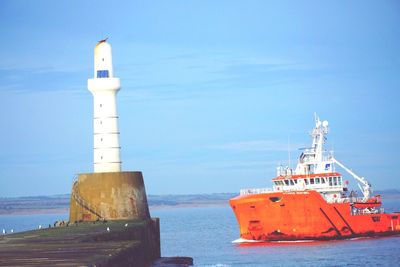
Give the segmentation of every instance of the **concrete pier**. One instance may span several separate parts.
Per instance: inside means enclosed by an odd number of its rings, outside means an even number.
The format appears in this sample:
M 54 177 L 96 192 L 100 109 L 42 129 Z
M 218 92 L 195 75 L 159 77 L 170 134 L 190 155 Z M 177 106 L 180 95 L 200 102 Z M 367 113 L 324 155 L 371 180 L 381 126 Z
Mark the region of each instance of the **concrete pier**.
M 150 266 L 153 261 L 160 258 L 159 219 L 152 219 L 150 220 L 133 220 L 102 222 L 97 222 L 70 224 L 67 226 L 30 231 L 1 236 L 0 239 L 0 266 L 120 266 Z

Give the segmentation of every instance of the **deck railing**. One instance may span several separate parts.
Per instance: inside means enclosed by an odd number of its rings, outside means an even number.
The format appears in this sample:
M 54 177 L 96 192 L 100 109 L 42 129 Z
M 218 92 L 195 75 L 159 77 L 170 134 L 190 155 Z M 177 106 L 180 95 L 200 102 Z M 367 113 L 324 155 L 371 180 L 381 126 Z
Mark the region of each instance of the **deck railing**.
M 275 191 L 271 188 L 250 188 L 248 189 L 241 189 L 240 191 L 240 195 L 247 195 L 256 194 L 269 193 Z
M 382 208 L 365 209 L 357 209 L 355 208 L 351 210 L 351 214 L 353 215 L 357 215 L 374 214 L 383 214 L 384 212 L 384 208 L 380 207 Z
M 346 198 L 339 198 L 334 200 L 333 202 L 336 203 L 361 203 L 365 202 L 364 198 L 362 197 L 348 197 Z

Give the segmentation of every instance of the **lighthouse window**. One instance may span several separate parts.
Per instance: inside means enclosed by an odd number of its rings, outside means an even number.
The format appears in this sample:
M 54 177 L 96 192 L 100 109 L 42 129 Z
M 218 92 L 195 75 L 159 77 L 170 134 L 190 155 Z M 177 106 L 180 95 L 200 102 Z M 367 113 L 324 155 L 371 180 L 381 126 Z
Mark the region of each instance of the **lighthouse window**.
M 109 71 L 107 70 L 98 70 L 97 73 L 97 78 L 108 78 L 109 76 Z

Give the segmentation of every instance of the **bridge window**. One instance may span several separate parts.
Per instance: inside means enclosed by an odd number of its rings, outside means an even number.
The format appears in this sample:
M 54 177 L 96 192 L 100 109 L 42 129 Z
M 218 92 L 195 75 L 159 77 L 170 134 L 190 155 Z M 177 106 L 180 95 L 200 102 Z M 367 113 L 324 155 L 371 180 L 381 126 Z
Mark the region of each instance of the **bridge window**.
M 315 184 L 320 184 L 320 178 L 316 177 L 318 178 L 315 178 Z
M 97 78 L 108 78 L 109 76 L 109 71 L 107 70 L 98 70 L 97 73 Z
M 310 184 L 314 184 L 314 178 L 311 178 L 310 180 Z
M 329 182 L 329 186 L 332 186 L 333 185 L 332 181 L 332 177 L 329 177 L 328 180 Z
M 338 177 L 338 185 L 342 185 L 342 177 Z
M 283 181 L 275 181 L 275 185 L 279 186 L 280 184 L 281 186 L 284 185 Z
M 284 180 L 286 186 L 287 185 L 288 186 L 289 185 L 289 181 L 288 180 Z
M 308 185 L 309 183 L 309 179 L 304 179 L 305 184 Z
M 290 181 L 290 185 L 294 185 L 294 181 L 292 179 L 288 180 Z
M 337 178 L 339 177 L 333 177 L 333 185 L 335 186 L 339 185 L 337 183 Z
M 322 184 L 326 183 L 325 178 L 321 178 L 321 182 Z

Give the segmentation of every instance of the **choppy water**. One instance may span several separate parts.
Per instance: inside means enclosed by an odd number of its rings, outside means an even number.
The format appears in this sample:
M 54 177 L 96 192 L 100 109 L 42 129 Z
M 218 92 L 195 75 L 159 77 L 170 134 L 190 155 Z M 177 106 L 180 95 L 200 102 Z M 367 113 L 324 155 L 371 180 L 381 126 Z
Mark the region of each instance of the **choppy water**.
M 246 245 L 233 244 L 232 241 L 239 237 L 238 227 L 233 213 L 228 206 L 223 207 L 195 208 L 183 208 L 159 210 L 153 210 L 151 213 L 153 217 L 160 217 L 161 223 L 162 256 L 192 256 L 196 266 L 224 267 L 231 266 L 247 266 L 251 267 L 260 266 L 400 266 L 400 237 L 380 238 L 374 239 L 370 238 L 340 241 L 319 242 L 250 244 Z M 8 230 L 12 228 L 16 231 L 35 229 L 38 225 L 47 226 L 55 221 L 68 218 L 68 214 L 47 214 L 43 215 L 26 215 L 0 216 L 0 232 L 3 227 Z M 400 210 L 400 201 L 385 201 L 386 211 Z

